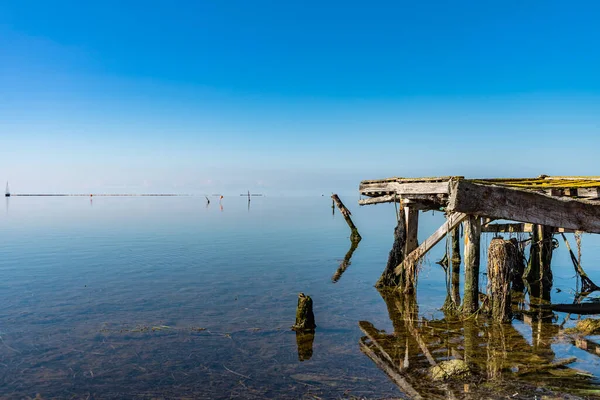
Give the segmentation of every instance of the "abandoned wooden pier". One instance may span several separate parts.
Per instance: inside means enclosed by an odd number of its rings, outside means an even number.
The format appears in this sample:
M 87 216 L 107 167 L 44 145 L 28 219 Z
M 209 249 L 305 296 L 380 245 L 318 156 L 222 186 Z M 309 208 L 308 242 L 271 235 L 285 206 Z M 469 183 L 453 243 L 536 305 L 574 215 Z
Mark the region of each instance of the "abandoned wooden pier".
M 363 181 L 360 185 L 361 205 L 395 202 L 399 204 L 398 225 L 394 233 L 395 241 L 385 270 L 377 286 L 382 287 L 390 286 L 397 287 L 408 293 L 415 291 L 418 272 L 418 263 L 431 248 L 451 233 L 453 239 L 452 254 L 446 257 L 452 260 L 452 281 L 453 289 L 450 298 L 467 315 L 479 310 L 480 239 L 482 233 L 531 232 L 529 262 L 525 269 L 522 244 L 514 241 L 505 245 L 519 246 L 519 252 L 499 250 L 500 258 L 509 255 L 512 259 L 490 264 L 501 266 L 502 271 L 494 271 L 492 275 L 506 283 L 517 275 L 517 281 L 522 278 L 531 285 L 529 292 L 531 296 L 543 298 L 545 289 L 552 280 L 551 263 L 554 233 L 600 233 L 600 176 L 571 177 L 542 175 L 536 178 L 514 179 L 469 179 L 459 176 L 427 178 L 393 178 Z M 445 212 L 446 220 L 433 234 L 419 245 L 417 240 L 419 211 L 437 210 Z M 465 271 L 464 296 L 462 305 L 458 304 L 458 292 L 460 260 L 457 229 L 461 223 L 464 229 L 464 261 Z M 581 270 L 581 265 L 575 265 L 575 271 Z

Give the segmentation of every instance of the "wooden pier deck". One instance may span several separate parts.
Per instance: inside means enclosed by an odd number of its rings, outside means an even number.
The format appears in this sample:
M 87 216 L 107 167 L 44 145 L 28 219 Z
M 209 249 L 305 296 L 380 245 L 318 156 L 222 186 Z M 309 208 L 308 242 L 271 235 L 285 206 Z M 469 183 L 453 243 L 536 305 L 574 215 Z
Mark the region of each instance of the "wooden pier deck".
M 494 219 L 503 219 L 594 233 L 600 233 L 600 176 L 579 177 L 543 176 L 535 178 L 513 179 L 467 179 L 461 176 L 452 176 L 428 178 L 392 178 L 362 181 L 359 188 L 361 195 L 370 198 L 358 200 L 360 205 L 365 205 L 389 202 L 400 202 L 409 207 L 420 210 L 442 210 L 450 212 L 456 212 Z
M 480 235 L 486 232 L 502 233 L 531 232 L 531 252 L 528 270 L 525 274 L 532 285 L 544 284 L 544 280 L 551 281 L 550 261 L 552 256 L 552 238 L 555 233 L 574 232 L 600 233 L 600 176 L 549 176 L 544 175 L 534 178 L 512 179 L 470 179 L 460 176 L 413 178 L 396 177 L 376 180 L 365 180 L 360 183 L 361 205 L 395 202 L 400 204 L 397 229 L 402 234 L 395 233 L 395 241 L 390 258 L 380 282 L 388 282 L 386 286 L 403 286 L 405 292 L 409 293 L 415 290 L 418 271 L 415 265 L 432 248 L 460 225 L 464 223 L 465 294 L 462 311 L 467 314 L 478 310 L 478 281 L 480 258 Z M 446 221 L 422 243 L 417 242 L 418 219 L 419 211 L 440 210 L 446 214 Z M 453 256 L 460 260 L 457 242 Z M 503 223 L 490 223 L 498 219 Z M 455 280 L 458 286 L 458 274 Z M 391 278 L 394 274 L 398 279 Z

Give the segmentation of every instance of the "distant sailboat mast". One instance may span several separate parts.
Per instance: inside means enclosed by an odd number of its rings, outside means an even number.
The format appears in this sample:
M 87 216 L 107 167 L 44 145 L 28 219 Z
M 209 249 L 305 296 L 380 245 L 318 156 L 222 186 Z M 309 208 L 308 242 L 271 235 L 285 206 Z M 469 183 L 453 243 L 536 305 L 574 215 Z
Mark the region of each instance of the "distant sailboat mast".
M 10 194 L 8 182 L 7 180 L 6 186 L 5 197 L 10 197 Z

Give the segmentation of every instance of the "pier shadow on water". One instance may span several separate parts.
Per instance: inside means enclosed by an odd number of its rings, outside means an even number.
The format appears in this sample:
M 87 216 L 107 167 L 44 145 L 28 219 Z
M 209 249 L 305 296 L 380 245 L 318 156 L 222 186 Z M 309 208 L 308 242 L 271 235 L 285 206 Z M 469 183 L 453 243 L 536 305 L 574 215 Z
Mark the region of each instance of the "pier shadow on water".
M 600 356 L 600 345 L 584 337 L 572 337 L 561 332 L 560 326 L 554 323 L 554 314 L 546 310 L 515 315 L 524 322 L 517 319 L 512 323 L 494 323 L 483 315 L 462 319 L 453 314 L 446 314 L 440 319 L 428 319 L 420 317 L 415 297 L 391 290 L 379 291 L 387 306 L 394 332 L 380 330 L 368 321 L 358 322 L 363 335 L 359 343 L 361 351 L 377 365 L 399 388 L 410 399 L 491 399 L 512 398 L 523 399 L 542 398 L 553 399 L 600 398 L 600 381 L 593 375 L 576 367 L 577 357 L 558 357 L 554 350 L 555 346 L 583 349 L 596 356 Z M 530 326 L 531 337 L 524 333 Z

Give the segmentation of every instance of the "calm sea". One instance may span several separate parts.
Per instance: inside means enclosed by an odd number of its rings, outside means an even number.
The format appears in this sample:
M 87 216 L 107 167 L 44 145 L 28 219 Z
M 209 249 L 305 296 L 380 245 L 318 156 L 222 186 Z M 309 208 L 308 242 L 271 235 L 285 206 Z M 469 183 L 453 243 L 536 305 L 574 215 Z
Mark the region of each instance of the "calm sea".
M 331 209 L 331 198 L 325 197 L 253 197 L 250 205 L 244 197 L 213 198 L 207 207 L 204 197 L 55 197 L 13 197 L 6 200 L 0 215 L 0 394 L 4 398 L 300 398 L 381 398 L 402 396 L 401 390 L 359 348 L 362 333 L 357 322 L 366 320 L 381 330 L 395 332 L 385 301 L 373 286 L 385 266 L 395 224 L 394 205 L 358 207 L 357 198 L 343 197 L 363 238 L 343 275 L 334 283 L 332 278 L 349 249 L 349 229 L 339 213 Z M 445 272 L 435 263 L 445 252 L 443 242 L 431 252 L 421 269 L 418 292 L 420 317 L 428 319 L 443 318 L 440 308 L 446 297 Z M 299 291 L 312 296 L 317 327 L 311 351 L 299 351 L 293 326 Z M 562 244 L 554 258 L 553 302 L 572 302 L 576 283 L 570 259 Z M 550 345 L 557 358 L 576 356 L 574 367 L 600 377 L 600 358 L 559 339 Z M 595 282 L 600 283 L 600 241 L 592 235 L 583 235 L 583 266 Z M 420 241 L 433 232 L 442 221 L 442 213 L 423 213 L 420 223 Z M 514 327 L 531 343 L 533 328 L 517 320 Z M 566 316 L 558 313 L 556 325 Z

